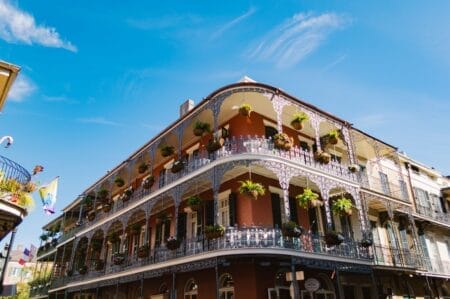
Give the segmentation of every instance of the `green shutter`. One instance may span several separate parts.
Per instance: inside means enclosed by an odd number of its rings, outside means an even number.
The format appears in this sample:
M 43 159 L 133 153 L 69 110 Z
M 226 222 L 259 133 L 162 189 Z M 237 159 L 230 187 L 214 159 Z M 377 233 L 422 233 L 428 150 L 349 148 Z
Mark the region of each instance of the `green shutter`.
M 281 227 L 281 215 L 280 198 L 279 194 L 273 193 L 271 193 L 272 210 L 273 222 L 274 227 L 282 228 Z
M 230 226 L 234 226 L 237 223 L 236 214 L 237 195 L 234 193 L 230 193 L 229 198 L 229 222 Z

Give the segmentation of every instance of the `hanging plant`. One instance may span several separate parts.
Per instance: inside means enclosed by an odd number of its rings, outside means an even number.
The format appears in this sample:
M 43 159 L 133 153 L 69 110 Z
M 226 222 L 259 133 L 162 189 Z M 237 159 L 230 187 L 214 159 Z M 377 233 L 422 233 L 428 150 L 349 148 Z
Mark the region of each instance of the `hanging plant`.
M 143 244 L 145 245 L 140 246 L 138 250 L 137 254 L 139 258 L 144 258 L 148 257 L 150 250 L 150 248 L 148 244 Z
M 347 198 L 343 197 L 341 197 L 333 202 L 332 207 L 332 211 L 335 215 L 339 215 L 341 216 L 346 215 L 350 216 L 352 215 L 352 211 L 353 205 L 351 200 Z
M 274 135 L 274 146 L 279 149 L 286 150 L 286 151 L 291 149 L 293 147 L 294 143 L 293 138 L 288 136 L 286 133 L 278 133 Z
M 119 186 L 119 188 L 124 186 L 125 184 L 125 183 L 124 179 L 120 177 L 116 177 L 114 181 L 114 183 L 115 183 L 118 188 Z
M 82 201 L 82 203 L 86 210 L 91 210 L 93 207 L 93 203 L 95 198 L 95 194 L 92 192 L 88 193 L 90 194 L 85 195 Z
M 142 187 L 145 189 L 150 189 L 153 185 L 155 181 L 154 176 L 150 175 L 152 176 L 147 177 L 142 183 Z
M 239 108 L 239 112 L 242 116 L 249 117 L 250 117 L 250 114 L 252 110 L 252 106 L 251 105 L 247 103 L 243 103 Z
M 357 164 L 352 164 L 348 166 L 348 170 L 352 173 L 354 173 L 360 170 L 360 166 Z
M 188 198 L 186 202 L 187 206 L 188 206 L 194 211 L 195 211 L 199 210 L 202 203 L 202 199 L 198 196 L 196 195 Z
M 345 239 L 343 235 L 334 231 L 327 231 L 324 237 L 325 242 L 328 247 L 340 245 Z
M 172 165 L 171 172 L 173 173 L 177 173 L 184 169 L 184 161 L 180 160 L 175 161 Z
M 291 126 L 296 130 L 301 130 L 303 127 L 303 122 L 308 120 L 309 119 L 307 115 L 303 112 L 299 112 L 301 113 L 294 113 L 293 118 L 291 122 Z
M 54 238 L 53 240 L 52 238 L 51 245 L 52 247 L 56 247 L 58 243 L 58 239 Z
M 197 136 L 201 136 L 206 133 L 210 133 L 211 131 L 210 124 L 199 120 L 197 120 L 194 125 L 193 130 L 194 135 Z
M 179 248 L 181 244 L 181 243 L 176 237 L 170 236 L 166 241 L 166 247 L 170 250 L 175 250 Z
M 339 134 L 340 136 L 339 130 L 332 130 L 327 134 L 328 140 L 328 142 L 333 145 L 337 144 L 338 142 Z
M 219 238 L 223 236 L 225 232 L 225 228 L 223 226 L 219 225 L 206 225 L 205 228 L 205 238 L 209 240 Z
M 282 226 L 282 232 L 285 237 L 293 237 L 297 238 L 301 236 L 302 232 L 302 228 L 296 223 L 293 221 L 287 221 L 289 222 L 285 222 Z
M 218 150 L 222 147 L 224 143 L 224 139 L 222 138 L 212 138 L 214 139 L 210 139 L 205 147 L 206 147 L 207 151 L 210 153 L 214 152 Z
M 240 181 L 241 187 L 240 185 L 239 190 L 240 194 L 244 194 L 256 200 L 259 196 L 263 196 L 265 193 L 265 188 L 259 183 L 252 182 L 251 180 L 246 180 L 244 181 Z
M 121 197 L 121 199 L 124 203 L 125 202 L 129 201 L 132 197 L 134 190 L 132 188 L 128 188 L 130 189 L 125 190 Z
M 166 145 L 162 145 L 160 148 L 160 150 L 162 157 L 168 157 L 174 154 L 174 147 L 172 146 Z
M 30 193 L 34 192 L 37 188 L 37 185 L 33 182 L 30 181 L 26 183 L 23 187 L 24 192 Z
M 319 195 L 311 190 L 310 188 L 304 188 L 303 193 L 296 196 L 299 206 L 305 209 L 309 208 L 311 205 L 311 207 L 315 207 L 323 205 L 322 201 L 318 199 Z
M 366 248 L 372 246 L 373 242 L 374 241 L 370 238 L 366 238 L 368 237 L 364 238 L 363 238 L 360 243 L 362 244 L 360 245 Z
M 317 161 L 324 164 L 328 164 L 331 160 L 331 154 L 328 153 L 321 150 L 319 150 L 315 152 L 314 156 L 316 160 Z
M 97 198 L 102 202 L 104 202 L 108 200 L 109 195 L 109 191 L 106 189 L 100 189 L 97 194 Z
M 145 173 L 148 169 L 149 168 L 148 164 L 144 163 L 146 162 L 141 162 L 143 163 L 139 164 L 138 168 L 138 172 L 141 174 Z
M 42 235 L 41 233 L 40 239 L 41 241 L 46 242 L 47 241 L 49 237 L 47 233 L 43 233 Z

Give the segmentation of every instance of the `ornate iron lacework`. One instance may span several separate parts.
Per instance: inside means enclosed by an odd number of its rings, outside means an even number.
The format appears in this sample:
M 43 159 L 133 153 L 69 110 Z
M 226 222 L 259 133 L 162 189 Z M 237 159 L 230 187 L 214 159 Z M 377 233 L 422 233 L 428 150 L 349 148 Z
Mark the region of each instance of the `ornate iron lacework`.
M 369 265 L 360 265 L 336 261 L 328 260 L 321 260 L 308 258 L 296 257 L 292 259 L 295 265 L 299 265 L 306 266 L 312 268 L 327 270 L 337 270 L 345 272 L 370 273 L 373 271 Z

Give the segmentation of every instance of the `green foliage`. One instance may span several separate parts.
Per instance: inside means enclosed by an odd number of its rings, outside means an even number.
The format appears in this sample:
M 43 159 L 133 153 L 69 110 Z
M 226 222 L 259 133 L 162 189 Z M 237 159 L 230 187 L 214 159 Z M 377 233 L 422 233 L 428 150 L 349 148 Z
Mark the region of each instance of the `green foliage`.
M 328 134 L 329 138 L 333 138 L 337 139 L 339 136 L 340 135 L 338 130 L 331 130 Z
M 158 148 L 160 148 L 161 155 L 164 157 L 166 157 L 170 156 L 174 154 L 174 147 L 169 145 L 162 145 Z
M 195 195 L 196 196 L 192 196 L 188 198 L 186 203 L 187 203 L 188 206 L 193 206 L 200 205 L 202 202 L 201 198 L 199 196 Z
M 203 122 L 199 120 L 197 120 L 194 124 L 194 129 L 203 130 L 203 132 L 207 132 L 209 133 L 211 132 L 211 128 L 209 123 Z
M 332 212 L 336 215 L 341 215 L 350 214 L 353 207 L 352 201 L 350 199 L 343 197 L 341 197 L 333 202 L 332 208 Z
M 265 188 L 260 183 L 256 183 L 250 180 L 246 180 L 244 181 L 240 181 L 241 186 L 239 188 L 239 193 L 249 195 L 257 199 L 258 196 L 261 196 L 265 194 Z
M 114 181 L 116 185 L 116 186 L 120 187 L 124 186 L 125 182 L 123 178 L 121 177 L 116 177 Z
M 243 103 L 239 108 L 240 109 L 248 111 L 252 111 L 252 107 L 251 105 L 247 103 Z
M 314 192 L 309 188 L 305 188 L 302 194 L 297 195 L 296 198 L 300 207 L 307 209 L 309 205 L 312 200 L 317 200 L 319 196 L 318 194 Z
M 293 118 L 291 122 L 291 123 L 294 122 L 298 122 L 302 123 L 302 122 L 307 120 L 309 119 L 308 115 L 303 112 L 298 112 L 293 114 Z

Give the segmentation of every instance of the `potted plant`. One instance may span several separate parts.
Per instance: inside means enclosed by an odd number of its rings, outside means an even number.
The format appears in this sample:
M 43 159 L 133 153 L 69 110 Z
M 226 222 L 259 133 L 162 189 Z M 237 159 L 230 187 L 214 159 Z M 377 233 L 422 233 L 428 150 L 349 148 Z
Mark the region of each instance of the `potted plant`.
M 134 190 L 132 188 L 128 188 L 130 189 L 125 190 L 121 197 L 122 201 L 125 202 L 126 202 L 130 200 L 133 194 Z
M 293 146 L 294 142 L 292 137 L 290 137 L 285 133 L 278 133 L 274 135 L 274 146 L 279 149 L 286 150 L 286 151 L 291 149 Z
M 44 242 L 46 242 L 48 239 L 48 234 L 46 233 L 44 233 L 40 235 L 40 240 Z
M 138 172 L 141 174 L 145 173 L 148 169 L 149 167 L 147 163 L 143 162 L 140 164 L 139 164 L 138 168 Z
M 244 194 L 256 200 L 259 196 L 263 196 L 265 193 L 265 188 L 259 183 L 252 182 L 251 180 L 246 180 L 244 181 L 240 181 L 241 187 L 240 185 L 239 190 L 240 194 Z
M 52 247 L 56 247 L 58 243 L 58 239 L 54 238 L 53 240 L 52 238 L 51 245 Z
M 104 260 L 102 259 L 98 259 L 94 261 L 94 268 L 96 271 L 100 271 L 104 269 Z
M 28 193 L 32 193 L 33 192 L 37 189 L 37 185 L 33 182 L 30 181 L 28 182 L 23 186 L 23 190 Z
M 362 244 L 360 245 L 366 248 L 372 246 L 373 242 L 374 241 L 370 238 L 366 237 L 362 239 L 360 243 Z
M 202 203 L 202 199 L 199 196 L 195 195 L 189 197 L 186 202 L 187 206 L 191 208 L 191 210 L 195 211 L 199 210 L 200 207 Z
M 175 161 L 172 165 L 171 172 L 173 173 L 177 173 L 184 169 L 184 162 L 182 160 L 179 160 Z
M 201 136 L 205 133 L 209 133 L 211 132 L 210 125 L 209 123 L 203 122 L 199 120 L 197 120 L 194 125 L 193 132 L 195 136 Z
M 176 237 L 170 236 L 166 241 L 166 247 L 170 250 L 174 250 L 178 249 L 181 243 Z
M 247 103 L 243 103 L 239 108 L 239 112 L 242 116 L 249 117 L 250 117 L 250 114 L 252 110 L 252 106 L 251 105 Z
M 145 189 L 150 189 L 153 185 L 155 181 L 154 176 L 150 175 L 152 176 L 147 177 L 142 183 L 142 187 Z
M 162 157 L 168 157 L 174 154 L 174 147 L 172 146 L 166 145 L 162 145 L 160 148 L 160 150 Z
M 112 206 L 112 205 L 111 201 L 109 201 L 107 202 L 102 204 L 102 208 L 103 212 L 107 213 L 111 210 Z
M 83 200 L 82 201 L 83 207 L 84 205 L 85 210 L 91 210 L 93 208 L 93 204 L 95 196 L 91 193 L 89 194 L 84 196 Z
M 340 245 L 344 240 L 345 239 L 342 234 L 338 233 L 335 231 L 329 230 L 331 231 L 326 232 L 324 239 L 328 247 Z
M 351 200 L 347 198 L 343 197 L 341 197 L 334 201 L 332 205 L 332 211 L 335 215 L 339 215 L 341 216 L 346 215 L 350 216 L 352 215 L 352 211 L 353 205 Z
M 81 265 L 78 269 L 79 274 L 84 275 L 86 274 L 88 269 L 86 265 Z
M 314 155 L 316 160 L 321 163 L 326 164 L 328 164 L 331 160 L 331 155 L 325 151 L 319 150 L 317 151 L 316 151 Z
M 311 206 L 311 207 L 315 207 L 320 206 L 324 203 L 322 201 L 318 199 L 319 195 L 311 190 L 310 188 L 305 188 L 302 194 L 297 195 L 296 198 L 300 207 L 306 209 Z
M 108 190 L 103 188 L 104 189 L 100 189 L 97 194 L 97 198 L 102 202 L 104 202 L 108 200 L 109 192 Z
M 125 260 L 125 254 L 123 253 L 116 252 L 113 256 L 113 261 L 114 265 L 121 265 Z
M 352 164 L 348 166 L 348 170 L 352 173 L 354 173 L 360 170 L 360 166 L 357 164 Z
M 291 122 L 291 126 L 295 129 L 297 130 L 301 130 L 303 127 L 303 122 L 307 120 L 308 120 L 308 116 L 303 112 L 297 113 L 299 112 L 295 113 L 294 112 L 293 118 Z
M 138 250 L 137 254 L 139 258 L 144 258 L 148 257 L 150 249 L 149 245 L 147 244 L 143 244 L 145 245 L 140 246 Z
M 332 130 L 327 134 L 328 140 L 328 142 L 333 145 L 337 144 L 338 142 L 338 138 L 340 134 L 338 130 Z
M 289 222 L 285 222 L 282 226 L 282 232 L 284 236 L 289 237 L 294 237 L 299 238 L 302 233 L 302 229 L 298 224 L 293 221 L 287 221 Z
M 125 182 L 123 178 L 121 177 L 116 177 L 114 181 L 114 183 L 115 183 L 118 188 L 119 186 L 119 188 L 124 186 L 125 184 Z
M 223 226 L 219 225 L 206 225 L 205 228 L 205 238 L 209 240 L 219 238 L 223 236 L 225 232 L 225 228 Z
M 209 153 L 215 152 L 216 151 L 222 147 L 224 143 L 224 139 L 222 138 L 213 138 L 209 140 L 205 147 Z
M 130 227 L 130 231 L 133 235 L 137 235 L 141 232 L 142 224 L 140 223 L 134 223 L 133 224 L 132 223 Z

